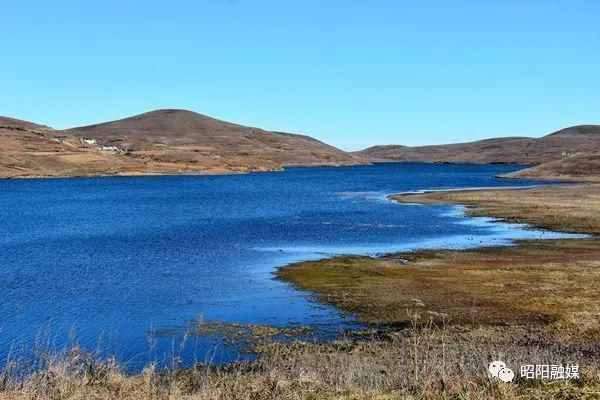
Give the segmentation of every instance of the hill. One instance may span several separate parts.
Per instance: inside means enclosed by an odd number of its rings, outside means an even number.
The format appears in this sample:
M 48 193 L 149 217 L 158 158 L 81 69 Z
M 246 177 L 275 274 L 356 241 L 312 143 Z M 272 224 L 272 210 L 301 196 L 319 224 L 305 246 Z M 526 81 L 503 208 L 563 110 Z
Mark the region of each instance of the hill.
M 547 180 L 591 181 L 600 181 L 600 150 L 584 153 L 580 153 L 566 157 L 562 159 L 541 164 L 537 166 L 504 175 L 502 177 Z
M 372 161 L 402 161 L 435 162 L 497 163 L 539 163 L 551 161 L 579 152 L 586 152 L 600 148 L 600 125 L 580 125 L 561 130 L 540 138 L 518 137 L 510 137 L 489 139 L 466 143 L 414 147 L 402 146 L 376 146 L 354 153 L 357 156 Z
M 0 116 L 0 177 L 19 177 L 112 175 L 222 173 L 275 170 L 294 165 L 350 165 L 363 163 L 360 159 L 307 136 L 262 130 L 222 121 L 185 110 L 159 110 L 120 120 L 61 131 L 26 121 Z
M 0 178 L 25 177 L 52 177 L 90 175 L 103 175 L 142 171 L 144 167 L 142 163 L 108 152 L 104 152 L 86 146 L 76 137 L 63 134 L 48 127 L 30 122 L 0 116 Z
M 121 120 L 67 130 L 68 134 L 82 138 L 94 138 L 104 147 L 112 147 L 154 168 L 162 168 L 179 172 L 184 172 L 274 170 L 287 166 L 300 165 L 351 165 L 363 163 L 358 158 L 310 137 L 301 135 L 269 131 L 235 124 L 219 120 L 186 110 L 158 110 Z
M 600 143 L 600 125 L 580 125 L 564 129 L 540 138 L 512 137 L 489 139 L 466 143 L 413 147 L 396 145 L 376 146 L 350 154 L 307 136 L 271 131 L 235 124 L 185 110 L 164 109 L 114 121 L 59 131 L 46 126 L 7 117 L 0 117 L 0 177 L 28 177 L 51 176 L 167 174 L 223 173 L 279 170 L 286 166 L 351 165 L 362 164 L 372 161 L 391 161 L 491 163 L 533 163 L 542 165 L 507 175 L 513 177 L 544 179 L 598 180 Z
M 52 130 L 52 128 L 43 125 L 39 125 L 31 122 L 17 119 L 13 118 L 0 116 L 0 129 L 5 130 L 19 131 L 34 130 Z

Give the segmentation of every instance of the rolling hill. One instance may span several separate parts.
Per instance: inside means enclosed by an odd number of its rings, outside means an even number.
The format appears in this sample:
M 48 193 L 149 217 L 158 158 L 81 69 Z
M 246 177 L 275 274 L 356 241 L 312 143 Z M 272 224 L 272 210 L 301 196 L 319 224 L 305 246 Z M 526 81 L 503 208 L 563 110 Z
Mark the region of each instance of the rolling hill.
M 375 146 L 352 154 L 370 161 L 398 161 L 488 163 L 541 163 L 557 160 L 575 153 L 591 151 L 600 148 L 600 125 L 580 125 L 561 130 L 540 138 L 518 137 L 510 137 L 489 139 L 466 143 L 413 147 L 393 145 L 389 146 Z
M 109 175 L 225 173 L 278 170 L 285 166 L 340 165 L 351 165 L 364 163 L 361 159 L 307 136 L 269 131 L 230 123 L 185 110 L 158 110 L 121 120 L 60 131 L 42 125 L 6 117 L 0 117 L 0 177 L 41 177 Z
M 541 164 L 537 166 L 518 171 L 504 175 L 501 177 L 546 180 L 590 181 L 600 181 L 600 150 L 583 153 L 579 153 L 557 160 Z
M 107 175 L 194 174 L 229 173 L 279 170 L 286 166 L 355 165 L 379 161 L 409 162 L 490 163 L 534 163 L 540 165 L 510 174 L 505 177 L 545 179 L 584 180 L 600 180 L 600 125 L 580 125 L 564 129 L 540 138 L 512 137 L 490 139 L 467 143 L 413 147 L 396 145 L 376 146 L 354 153 L 348 153 L 307 136 L 271 131 L 235 124 L 185 110 L 165 109 L 150 112 L 119 120 L 64 130 L 55 130 L 47 126 L 7 117 L 0 117 L 0 178 L 21 177 L 47 177 Z
M 54 177 L 88 175 L 106 175 L 138 171 L 143 171 L 144 166 L 137 161 L 122 157 L 110 152 L 103 152 L 91 147 L 87 147 L 76 137 L 64 134 L 45 126 L 10 118 L 0 117 L 0 178 L 25 177 Z
M 119 150 L 151 167 L 196 172 L 214 171 L 221 172 L 231 171 L 274 170 L 287 166 L 336 165 L 351 165 L 363 163 L 358 158 L 310 137 L 296 134 L 269 131 L 235 124 L 219 120 L 190 111 L 166 109 L 154 111 L 121 120 L 67 130 L 68 134 L 83 138 L 94 138 L 105 147 L 114 147 Z
M 17 119 L 8 117 L 4 117 L 0 116 L 0 129 L 7 131 L 8 130 L 15 131 L 48 130 L 52 130 L 52 128 L 43 125 L 39 125 L 31 122 Z

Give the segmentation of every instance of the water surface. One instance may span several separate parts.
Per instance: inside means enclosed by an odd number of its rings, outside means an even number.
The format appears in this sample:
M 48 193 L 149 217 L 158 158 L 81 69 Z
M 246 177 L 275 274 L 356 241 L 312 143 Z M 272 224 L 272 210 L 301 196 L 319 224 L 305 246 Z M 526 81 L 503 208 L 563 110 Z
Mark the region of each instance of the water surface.
M 456 206 L 402 205 L 388 201 L 385 195 L 398 192 L 465 187 L 520 186 L 536 182 L 500 179 L 493 176 L 515 170 L 517 166 L 483 165 L 376 164 L 378 165 L 336 168 L 291 168 L 283 172 L 225 176 L 189 176 L 0 180 L 0 354 L 5 356 L 11 343 L 32 343 L 40 333 L 60 347 L 71 331 L 85 347 L 94 348 L 102 335 L 104 346 L 135 366 L 171 351 L 190 322 L 200 319 L 284 326 L 314 324 L 318 331 L 331 332 L 353 324 L 352 316 L 343 316 L 334 308 L 313 301 L 310 296 L 272 278 L 273 269 L 289 262 L 346 253 L 373 254 L 424 247 L 461 247 L 509 243 L 512 238 L 550 237 L 554 234 L 478 218 L 466 218 Z M 215 349 L 215 340 L 186 345 L 182 352 L 184 363 L 195 357 L 205 357 L 207 349 Z M 240 355 L 220 346 L 215 357 L 223 360 Z

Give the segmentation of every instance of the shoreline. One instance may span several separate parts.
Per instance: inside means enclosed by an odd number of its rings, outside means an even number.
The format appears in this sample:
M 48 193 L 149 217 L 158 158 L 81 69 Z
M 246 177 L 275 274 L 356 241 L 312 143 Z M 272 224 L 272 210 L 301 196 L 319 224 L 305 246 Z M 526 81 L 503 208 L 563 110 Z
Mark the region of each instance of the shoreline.
M 426 189 L 413 191 L 409 191 L 387 194 L 386 198 L 391 201 L 395 201 L 401 203 L 405 203 L 397 200 L 394 197 L 410 196 L 415 195 L 424 195 L 432 193 L 441 193 L 466 192 L 492 190 L 523 190 L 532 188 L 545 187 L 564 186 L 569 184 L 569 182 L 557 182 L 554 184 L 548 184 L 548 183 L 519 186 L 498 186 L 476 187 L 446 188 L 448 189 Z M 461 206 L 465 205 L 452 202 L 448 203 L 440 203 L 438 204 L 451 204 Z M 426 204 L 424 203 L 414 202 L 409 204 Z M 505 178 L 509 180 L 514 178 Z M 570 183 L 577 184 L 572 182 Z
M 150 172 L 138 171 L 131 173 L 100 173 L 84 174 L 62 175 L 27 175 L 5 176 L 0 177 L 0 181 L 5 180 L 34 179 L 59 179 L 82 178 L 130 177 L 177 176 L 222 176 L 246 174 L 265 172 L 282 172 L 289 168 L 309 168 L 330 167 L 334 168 L 347 167 L 366 166 L 376 164 L 413 164 L 442 165 L 488 165 L 492 166 L 496 165 L 519 166 L 523 166 L 523 169 L 529 168 L 533 164 L 493 163 L 482 163 L 460 162 L 443 163 L 433 162 L 401 161 L 367 161 L 363 163 L 345 164 L 327 164 L 283 165 L 279 168 L 265 169 L 252 169 L 245 171 L 226 170 L 208 171 L 187 171 L 179 173 L 175 172 Z M 520 178 L 504 177 L 498 174 L 497 178 L 508 179 L 522 179 Z M 532 180 L 526 178 L 523 180 Z
M 142 171 L 130 173 L 108 173 L 61 175 L 28 175 L 6 176 L 0 177 L 0 181 L 6 180 L 55 179 L 88 178 L 133 177 L 154 177 L 171 176 L 175 177 L 180 176 L 229 176 L 242 175 L 256 173 L 270 173 L 283 172 L 288 168 L 317 168 L 324 167 L 339 168 L 344 167 L 367 166 L 372 164 L 356 163 L 358 164 L 320 164 L 298 165 L 283 165 L 282 167 L 269 169 L 252 169 L 241 171 L 234 170 L 194 171 L 187 171 L 179 173 L 175 172 L 144 172 Z
M 411 204 L 434 204 L 457 205 L 465 207 L 467 216 L 496 218 L 509 223 L 525 223 L 537 228 L 552 230 L 558 232 L 600 235 L 600 217 L 592 211 L 600 211 L 600 184 L 592 183 L 576 183 L 568 184 L 558 183 L 551 185 L 534 185 L 526 187 L 502 187 L 478 189 L 440 190 L 424 191 L 420 193 L 399 193 L 386 196 L 392 201 Z M 519 192 L 520 196 L 515 196 L 512 192 Z
M 355 255 L 341 255 L 319 260 L 294 263 L 278 268 L 275 274 L 277 278 L 315 295 L 317 299 L 358 316 L 359 322 L 376 325 L 406 323 L 400 312 L 387 310 L 393 303 L 397 309 L 402 305 L 411 307 L 408 297 L 388 295 L 407 283 L 396 273 L 414 277 L 415 281 L 428 280 L 427 286 L 436 283 L 427 271 L 445 264 L 446 269 L 436 270 L 439 278 L 450 269 L 457 269 L 456 274 L 464 274 L 468 272 L 460 269 L 461 263 L 476 261 L 484 265 L 495 265 L 502 270 L 511 269 L 501 261 L 509 258 L 514 265 L 523 264 L 523 268 L 532 268 L 532 263 L 543 270 L 550 261 L 539 249 L 554 254 L 555 260 L 563 260 L 564 273 L 568 273 L 568 263 L 579 263 L 583 260 L 600 266 L 600 208 L 600 185 L 585 184 L 581 185 L 546 185 L 514 188 L 458 189 L 392 194 L 386 197 L 391 201 L 413 204 L 433 204 L 458 205 L 464 207 L 466 216 L 478 217 L 482 216 L 496 218 L 509 223 L 526 223 L 535 228 L 549 229 L 556 232 L 583 234 L 588 237 L 563 239 L 537 239 L 518 240 L 511 246 L 487 246 L 463 249 L 429 249 L 386 253 L 375 257 Z M 437 291 L 425 290 L 422 294 L 435 304 L 431 312 L 447 315 L 444 304 L 437 304 L 433 298 L 436 293 L 444 293 L 444 288 L 436 287 Z M 545 205 L 542 199 L 549 197 L 560 197 L 553 205 Z M 494 268 L 479 271 L 484 276 L 496 276 Z M 527 275 L 516 285 L 535 286 L 535 282 L 527 282 Z M 575 196 L 570 205 L 561 198 L 565 195 Z M 581 224 L 581 211 L 590 224 Z M 484 293 L 479 293 L 486 302 L 492 300 Z M 392 276 L 391 283 L 378 277 Z M 426 287 L 409 287 L 417 292 Z M 521 191 L 521 196 L 514 196 L 514 189 Z M 485 278 L 480 280 L 479 285 L 487 285 Z M 599 217 L 591 219 L 594 209 Z M 352 280 L 363 281 L 364 285 L 356 284 Z M 389 292 L 378 293 L 385 286 Z M 600 296 L 597 302 L 600 316 Z M 415 304 L 424 305 L 420 298 Z M 446 301 L 453 301 L 450 293 Z M 572 253 L 573 248 L 579 248 L 578 252 Z M 535 203 L 533 209 L 528 203 Z
M 17 180 L 35 180 L 66 179 L 89 178 L 125 178 L 140 177 L 187 176 L 218 176 L 241 175 L 256 172 L 278 172 L 282 170 L 262 171 L 256 170 L 258 171 L 241 171 L 221 172 L 183 173 L 179 174 L 175 173 L 147 173 L 103 174 L 75 175 L 30 175 L 22 176 L 0 177 L 0 181 Z

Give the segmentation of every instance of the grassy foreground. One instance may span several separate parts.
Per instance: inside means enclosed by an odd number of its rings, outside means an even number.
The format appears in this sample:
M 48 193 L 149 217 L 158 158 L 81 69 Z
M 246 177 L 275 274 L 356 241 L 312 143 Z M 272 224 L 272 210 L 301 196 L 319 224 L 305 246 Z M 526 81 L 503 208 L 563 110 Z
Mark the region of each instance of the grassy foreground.
M 319 299 L 356 314 L 361 321 L 415 334 L 420 327 L 413 322 L 415 314 L 438 325 L 449 324 L 446 337 L 449 344 L 478 351 L 492 358 L 488 342 L 476 332 L 496 332 L 495 342 L 502 344 L 506 360 L 524 353 L 533 359 L 535 351 L 546 351 L 545 364 L 575 357 L 589 375 L 580 392 L 564 397 L 552 391 L 556 383 L 541 387 L 534 394 L 525 385 L 529 382 L 520 381 L 511 393 L 488 394 L 482 398 L 591 398 L 600 398 L 598 359 L 590 349 L 600 349 L 600 239 L 591 239 L 521 241 L 516 247 L 488 248 L 458 251 L 449 250 L 412 252 L 381 257 L 344 257 L 294 264 L 279 270 L 278 276 L 302 289 L 314 292 Z M 575 186 L 521 189 L 450 191 L 392 197 L 397 201 L 409 203 L 458 203 L 467 205 L 469 215 L 484 215 L 564 231 L 595 234 L 600 233 L 600 185 L 579 185 Z M 473 372 L 485 364 L 484 357 L 478 362 L 470 358 L 450 360 L 469 372 L 461 376 L 470 383 L 478 382 Z M 428 391 L 424 397 L 465 396 L 459 392 L 449 392 L 445 389 Z M 489 386 L 484 384 L 479 389 L 486 392 Z M 522 360 L 514 365 L 533 362 Z
M 291 344 L 270 343 L 258 349 L 262 356 L 259 361 L 225 365 L 220 367 L 201 365 L 183 370 L 158 371 L 150 364 L 141 374 L 127 375 L 113 360 L 99 360 L 77 349 L 47 360 L 47 366 L 34 374 L 23 377 L 11 377 L 10 368 L 0 376 L 0 399 L 78 399 L 103 400 L 174 399 L 178 400 L 223 399 L 513 399 L 598 399 L 600 391 L 599 369 L 595 361 L 600 355 L 598 347 L 586 347 L 580 342 L 554 342 L 542 332 L 525 327 L 481 327 L 466 329 L 435 324 L 422 315 L 415 314 L 412 319 L 414 326 L 410 329 L 375 334 L 362 340 L 342 339 L 330 344 L 295 343 Z M 524 363 L 579 362 L 583 375 L 577 380 L 551 382 L 518 380 L 510 385 L 489 378 L 486 368 L 490 359 L 504 359 L 507 364 L 516 366 Z
M 302 342 L 284 344 L 262 341 L 256 345 L 260 360 L 219 366 L 201 365 L 182 370 L 157 371 L 151 364 L 142 373 L 130 375 L 123 372 L 116 361 L 96 358 L 75 348 L 62 354 L 43 354 L 44 367 L 32 373 L 23 373 L 27 366 L 20 362 L 8 364 L 0 375 L 0 399 L 177 399 L 571 399 L 600 399 L 600 239 L 528 241 L 511 248 L 490 248 L 460 251 L 428 251 L 389 255 L 381 258 L 345 257 L 291 265 L 280 270 L 279 277 L 314 293 L 322 300 L 354 313 L 374 329 L 326 344 Z M 471 214 L 488 215 L 576 232 L 600 233 L 600 187 L 590 185 L 565 188 L 452 192 L 400 197 L 402 202 L 456 202 L 469 205 Z M 494 359 L 502 359 L 518 373 L 521 364 L 579 364 L 582 373 L 579 379 L 564 381 L 517 380 L 508 385 L 488 377 L 487 364 Z

